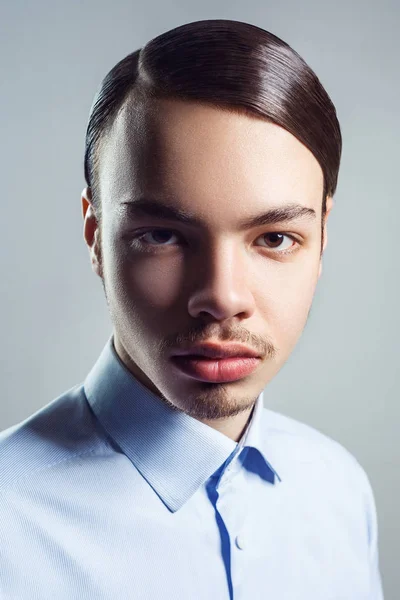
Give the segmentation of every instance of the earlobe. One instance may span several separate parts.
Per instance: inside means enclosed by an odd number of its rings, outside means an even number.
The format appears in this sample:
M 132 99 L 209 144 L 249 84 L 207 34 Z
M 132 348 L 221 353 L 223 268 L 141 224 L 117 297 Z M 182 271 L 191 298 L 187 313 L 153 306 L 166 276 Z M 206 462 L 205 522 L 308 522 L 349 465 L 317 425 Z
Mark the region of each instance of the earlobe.
M 103 279 L 102 259 L 101 248 L 101 233 L 98 227 L 96 225 L 92 238 L 92 243 L 89 249 L 89 252 L 91 259 L 92 268 L 96 275 Z
M 100 233 L 97 227 L 94 236 L 95 240 L 90 252 L 91 256 L 92 267 L 95 273 L 101 278 L 103 278 L 102 262 L 101 247 L 100 237 Z

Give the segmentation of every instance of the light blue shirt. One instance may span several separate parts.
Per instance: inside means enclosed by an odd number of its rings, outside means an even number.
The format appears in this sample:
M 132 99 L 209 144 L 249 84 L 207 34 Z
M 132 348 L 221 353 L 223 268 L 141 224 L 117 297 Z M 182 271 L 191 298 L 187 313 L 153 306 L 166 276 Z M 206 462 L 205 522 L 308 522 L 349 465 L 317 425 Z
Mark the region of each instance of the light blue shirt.
M 312 428 L 263 407 L 263 393 L 258 397 L 250 422 L 239 443 L 182 412 L 168 406 L 144 386 L 127 369 L 116 354 L 111 336 L 85 381 L 67 391 L 22 422 L 0 433 L 0 598 L 10 600 L 170 600 L 382 600 L 382 593 L 378 562 L 377 524 L 374 499 L 368 478 L 356 459 L 339 444 Z

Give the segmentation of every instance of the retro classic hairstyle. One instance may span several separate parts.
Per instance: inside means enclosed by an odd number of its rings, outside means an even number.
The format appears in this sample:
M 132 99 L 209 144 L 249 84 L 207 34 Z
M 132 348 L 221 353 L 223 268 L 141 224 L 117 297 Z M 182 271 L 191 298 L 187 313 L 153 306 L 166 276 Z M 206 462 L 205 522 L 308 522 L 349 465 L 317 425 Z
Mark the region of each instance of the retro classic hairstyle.
M 123 106 L 127 97 L 138 104 L 156 98 L 176 99 L 206 103 L 220 109 L 260 118 L 278 125 L 290 132 L 312 152 L 322 169 L 324 179 L 321 230 L 326 212 L 326 196 L 333 196 L 336 190 L 342 146 L 340 127 L 333 103 L 316 75 L 299 54 L 280 38 L 257 26 L 237 21 L 219 19 L 198 21 L 179 26 L 152 39 L 142 48 L 133 52 L 117 63 L 105 77 L 93 102 L 87 127 L 84 166 L 86 183 L 91 189 L 93 206 L 100 224 L 101 220 L 101 203 L 97 187 L 96 173 L 101 142 L 109 131 L 118 112 Z

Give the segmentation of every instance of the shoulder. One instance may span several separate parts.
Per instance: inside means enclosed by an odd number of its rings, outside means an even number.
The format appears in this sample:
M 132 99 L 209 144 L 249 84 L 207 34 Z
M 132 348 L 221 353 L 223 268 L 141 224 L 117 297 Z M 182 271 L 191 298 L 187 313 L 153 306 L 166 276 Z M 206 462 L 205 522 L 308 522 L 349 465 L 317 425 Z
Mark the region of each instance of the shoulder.
M 327 464 L 333 461 L 340 462 L 353 466 L 358 463 L 355 457 L 341 444 L 321 431 L 309 425 L 280 413 L 264 408 L 263 413 L 264 434 L 276 444 L 282 445 L 287 453 L 294 453 L 299 460 L 310 462 L 321 461 Z
M 282 466 L 282 471 L 291 471 L 293 467 L 305 472 L 325 478 L 333 485 L 344 483 L 346 487 L 359 490 L 366 499 L 370 502 L 372 492 L 370 482 L 364 469 L 356 458 L 346 447 L 323 432 L 313 427 L 295 419 L 269 409 L 263 408 L 263 435 L 267 445 L 274 455 L 277 464 Z
M 277 412 L 264 408 L 263 419 L 263 438 L 266 456 L 271 457 L 271 463 L 282 482 L 282 492 L 295 501 L 297 507 L 303 504 L 309 510 L 315 511 L 321 519 L 321 514 L 329 515 L 329 519 L 336 528 L 346 534 L 346 542 L 360 540 L 363 548 L 368 548 L 368 554 L 377 590 L 379 585 L 378 550 L 378 522 L 375 498 L 369 477 L 363 467 L 352 453 L 340 443 L 313 427 Z
M 0 492 L 17 482 L 55 464 L 65 461 L 92 451 L 105 443 L 98 432 L 94 417 L 89 407 L 81 383 L 68 390 L 22 421 L 0 432 Z

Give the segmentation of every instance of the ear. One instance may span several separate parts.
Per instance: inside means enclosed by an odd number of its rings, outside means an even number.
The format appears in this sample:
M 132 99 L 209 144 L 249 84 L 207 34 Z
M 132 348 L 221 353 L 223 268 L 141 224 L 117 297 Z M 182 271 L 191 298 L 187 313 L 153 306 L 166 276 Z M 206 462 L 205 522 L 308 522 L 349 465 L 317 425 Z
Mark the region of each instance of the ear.
M 333 198 L 331 196 L 327 196 L 326 207 L 326 212 L 324 222 L 323 233 L 324 241 L 323 245 L 322 254 L 322 256 L 324 252 L 328 242 L 327 223 L 328 217 L 332 208 L 334 204 Z M 318 279 L 321 275 L 322 271 L 322 257 L 321 255 L 320 261 Z
M 82 210 L 84 221 L 83 236 L 88 247 L 91 260 L 92 268 L 99 277 L 103 278 L 101 247 L 100 239 L 101 237 L 101 233 L 92 202 L 92 193 L 90 187 L 85 187 L 81 195 Z

